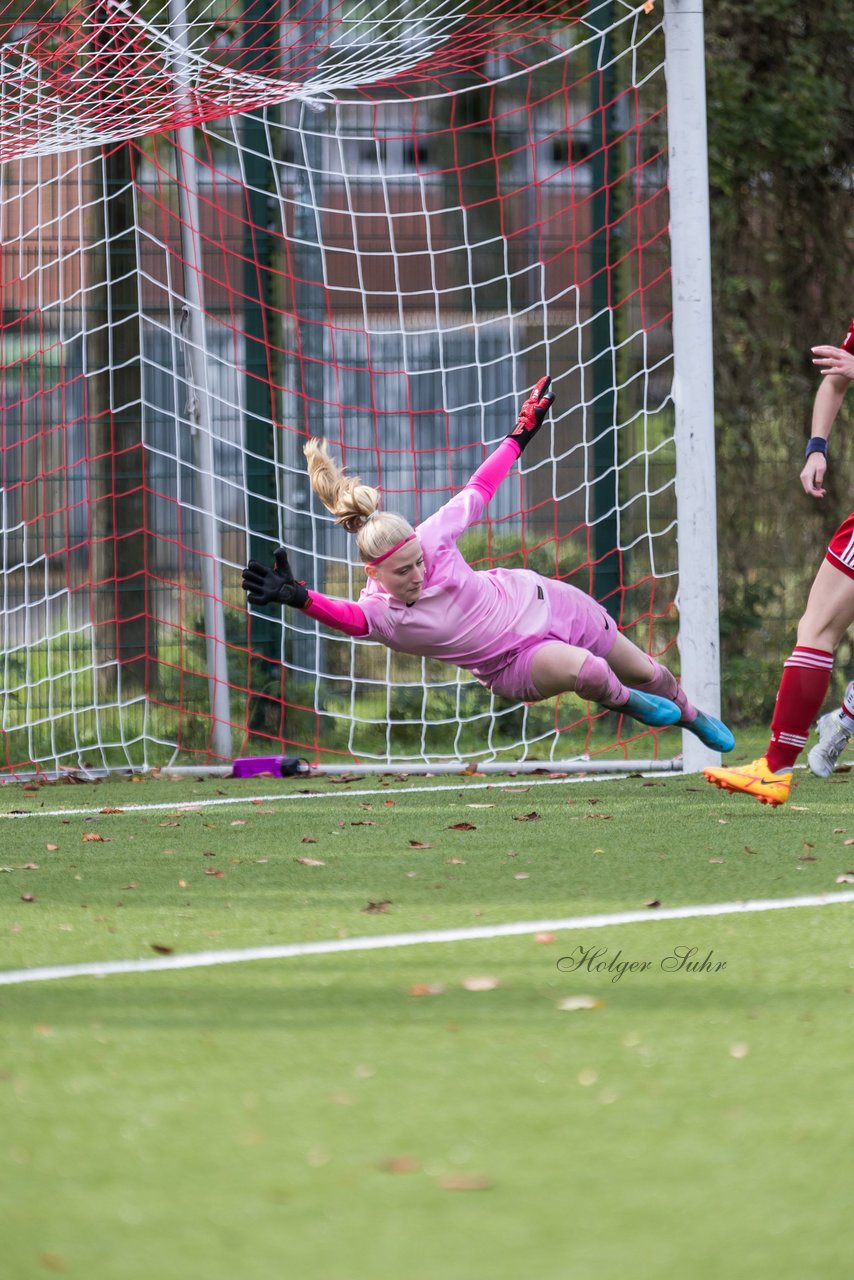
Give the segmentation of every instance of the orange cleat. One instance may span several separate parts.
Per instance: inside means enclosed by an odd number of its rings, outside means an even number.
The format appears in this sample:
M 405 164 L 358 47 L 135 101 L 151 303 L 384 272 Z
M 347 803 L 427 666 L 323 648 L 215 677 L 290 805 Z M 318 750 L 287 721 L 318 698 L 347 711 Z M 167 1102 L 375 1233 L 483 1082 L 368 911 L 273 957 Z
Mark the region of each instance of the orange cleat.
M 702 770 L 704 777 L 717 787 L 734 793 L 744 793 L 754 797 L 764 804 L 768 804 L 774 807 L 781 805 L 789 798 L 792 780 L 792 770 L 781 773 L 773 773 L 769 770 L 766 757 L 761 757 L 747 765 L 739 767 L 708 767 Z

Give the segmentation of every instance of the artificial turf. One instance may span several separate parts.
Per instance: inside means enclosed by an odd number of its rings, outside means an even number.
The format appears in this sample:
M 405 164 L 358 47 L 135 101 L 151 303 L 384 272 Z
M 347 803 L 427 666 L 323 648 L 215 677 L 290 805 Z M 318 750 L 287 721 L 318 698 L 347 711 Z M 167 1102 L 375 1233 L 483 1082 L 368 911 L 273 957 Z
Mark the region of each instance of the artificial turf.
M 1 986 L 0 1119 L 4 1216 L 4 1269 L 17 1280 L 59 1272 L 92 1280 L 306 1276 L 323 1280 L 543 1277 L 547 1280 L 745 1276 L 841 1278 L 849 1274 L 847 1075 L 854 980 L 849 904 L 674 921 L 655 917 L 662 907 L 845 892 L 854 827 L 846 774 L 824 783 L 802 774 L 791 804 L 775 812 L 684 777 L 482 787 L 479 780 L 373 781 L 299 783 L 329 796 L 203 807 L 200 801 L 295 793 L 292 783 L 145 782 L 2 789 L 1 807 L 61 815 L 0 819 L 0 970 L 21 968 L 637 910 L 644 923 L 163 972 Z M 611 970 L 565 960 L 600 947 Z M 668 959 L 682 947 L 694 948 L 695 971 Z

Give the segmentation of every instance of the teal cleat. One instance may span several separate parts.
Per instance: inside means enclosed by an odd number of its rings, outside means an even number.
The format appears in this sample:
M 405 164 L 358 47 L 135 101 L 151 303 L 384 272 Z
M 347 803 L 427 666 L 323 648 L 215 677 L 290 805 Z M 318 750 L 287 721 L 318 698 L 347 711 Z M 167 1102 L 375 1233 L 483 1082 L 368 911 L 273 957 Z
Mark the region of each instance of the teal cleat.
M 631 717 L 646 725 L 656 728 L 663 728 L 676 724 L 681 717 L 681 711 L 675 703 L 663 697 L 642 693 L 636 690 L 630 690 L 628 702 L 620 705 L 609 707 L 609 709 Z
M 725 753 L 731 751 L 735 745 L 735 737 L 729 728 L 720 720 L 699 710 L 696 717 L 692 722 L 682 719 L 679 726 L 695 734 L 703 744 L 711 749 Z

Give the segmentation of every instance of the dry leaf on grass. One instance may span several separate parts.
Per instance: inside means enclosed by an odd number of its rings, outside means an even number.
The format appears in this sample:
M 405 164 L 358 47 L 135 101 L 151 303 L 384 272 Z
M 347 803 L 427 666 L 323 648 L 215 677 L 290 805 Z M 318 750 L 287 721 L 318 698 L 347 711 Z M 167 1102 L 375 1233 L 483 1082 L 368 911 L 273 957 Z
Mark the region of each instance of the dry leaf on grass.
M 222 878 L 225 876 L 225 871 L 211 867 L 204 869 L 204 874 L 211 877 Z
M 150 943 L 150 948 L 158 954 L 164 955 L 173 954 L 174 948 L 170 946 L 162 944 Z
M 467 831 L 477 830 L 476 825 L 465 822 L 461 822 L 449 825 L 448 829 L 452 830 Z
M 854 884 L 854 871 L 848 871 L 837 876 L 834 883 L 841 884 Z
M 416 983 L 411 986 L 408 993 L 412 997 L 417 997 L 434 996 L 444 994 L 445 989 L 442 984 Z
M 491 1179 L 482 1174 L 454 1172 L 441 1176 L 437 1181 L 437 1185 L 443 1189 L 455 1191 L 475 1191 L 492 1189 L 494 1185 Z
M 529 812 L 529 813 L 521 815 L 514 815 L 514 820 L 519 821 L 531 821 L 538 820 L 542 817 L 538 812 L 534 811 Z
M 662 906 L 662 901 L 658 899 L 651 899 L 646 901 L 645 901 L 643 905 L 648 908 L 653 909 L 658 908 Z
M 306 857 L 298 857 L 294 861 L 301 865 L 313 867 L 325 866 L 326 865 L 324 861 Z
M 410 839 L 408 842 L 409 847 L 415 849 L 428 849 L 433 848 L 433 845 L 429 843 Z
M 392 904 L 392 900 L 381 900 L 379 901 L 369 901 L 365 907 L 361 908 L 362 913 L 386 913 L 388 909 Z
M 99 833 L 95 832 L 85 832 L 82 837 L 82 842 L 106 842 L 104 837 Z
M 420 1167 L 419 1163 L 415 1158 L 408 1155 L 396 1155 L 387 1158 L 380 1165 L 381 1170 L 388 1173 L 399 1174 L 403 1174 L 417 1172 Z
M 464 989 L 473 992 L 480 992 L 492 990 L 498 988 L 500 984 L 497 978 L 490 976 L 471 976 L 464 979 L 461 984 Z
M 600 997 L 582 994 L 562 998 L 557 1005 L 558 1010 L 565 1011 L 580 1011 L 596 1009 L 604 1007 L 604 1002 Z

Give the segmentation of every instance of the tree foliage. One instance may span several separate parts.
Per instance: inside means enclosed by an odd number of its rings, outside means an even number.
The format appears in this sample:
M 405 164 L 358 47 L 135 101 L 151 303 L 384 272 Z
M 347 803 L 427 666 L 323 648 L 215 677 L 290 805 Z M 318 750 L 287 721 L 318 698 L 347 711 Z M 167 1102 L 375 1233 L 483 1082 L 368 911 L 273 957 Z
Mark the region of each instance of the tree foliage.
M 761 666 L 771 654 L 778 667 L 830 532 L 850 507 L 850 451 L 841 420 L 832 442 L 828 500 L 818 504 L 803 493 L 798 478 L 818 377 L 811 363 L 810 346 L 823 342 L 840 343 L 854 309 L 852 281 L 854 162 L 854 67 L 850 0 L 827 0 L 811 5 L 798 0 L 716 0 L 705 5 L 711 205 L 724 683 L 731 715 L 744 711 L 750 659 Z M 765 705 L 750 704 L 749 715 L 769 713 L 775 682 L 767 682 Z

